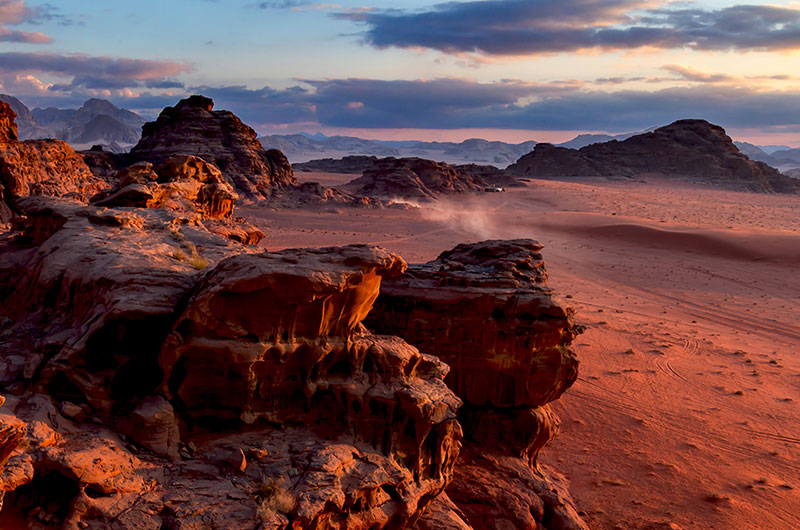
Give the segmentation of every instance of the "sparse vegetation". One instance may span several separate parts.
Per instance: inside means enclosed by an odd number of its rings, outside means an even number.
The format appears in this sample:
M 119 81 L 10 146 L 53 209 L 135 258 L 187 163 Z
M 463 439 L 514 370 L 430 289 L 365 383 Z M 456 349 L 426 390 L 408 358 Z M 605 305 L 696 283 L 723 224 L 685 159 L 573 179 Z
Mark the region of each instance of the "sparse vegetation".
M 186 261 L 187 257 L 187 255 L 181 249 L 177 248 L 175 249 L 174 249 L 172 253 L 172 257 L 178 261 L 182 262 Z
M 202 270 L 206 268 L 208 264 L 207 260 L 198 254 L 194 254 L 189 260 L 189 264 L 193 267 L 198 270 Z
M 262 478 L 261 482 L 257 484 L 252 493 L 254 498 L 259 504 L 258 512 L 262 519 L 267 519 L 268 512 L 277 512 L 283 514 L 290 514 L 295 510 L 297 503 L 293 495 L 287 491 L 273 478 Z
M 179 230 L 175 229 L 174 228 L 171 232 L 171 236 L 173 240 L 178 241 L 182 241 L 186 238 L 185 237 Z

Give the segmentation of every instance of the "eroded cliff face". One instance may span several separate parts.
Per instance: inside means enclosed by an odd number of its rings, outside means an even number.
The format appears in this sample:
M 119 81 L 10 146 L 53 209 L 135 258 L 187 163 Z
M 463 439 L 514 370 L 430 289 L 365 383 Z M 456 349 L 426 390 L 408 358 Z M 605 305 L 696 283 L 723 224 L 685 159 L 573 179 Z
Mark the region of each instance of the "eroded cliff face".
M 192 155 L 200 157 L 216 166 L 237 191 L 250 198 L 269 198 L 274 192 L 293 185 L 295 181 L 290 164 L 284 155 L 278 150 L 265 150 L 257 138 L 257 133 L 229 111 L 218 111 L 213 109 L 213 100 L 202 96 L 192 96 L 179 102 L 176 106 L 164 108 L 156 121 L 145 124 L 142 130 L 142 138 L 130 153 L 132 161 L 146 161 L 158 166 L 174 155 Z
M 473 529 L 513 528 L 517 529 L 554 528 L 583 528 L 565 489 L 554 484 L 558 481 L 538 465 L 537 454 L 554 436 L 560 423 L 547 404 L 561 396 L 577 379 L 578 361 L 569 344 L 581 329 L 573 323 L 572 311 L 564 307 L 547 284 L 540 244 L 532 240 L 511 240 L 462 245 L 443 253 L 434 262 L 410 266 L 404 275 L 387 279 L 365 325 L 378 332 L 396 334 L 424 351 L 433 353 L 452 367 L 445 382 L 465 402 L 458 415 L 466 436 L 464 448 L 447 495 L 460 511 L 459 517 Z M 455 513 L 428 515 L 456 520 Z
M 84 200 L 105 187 L 105 183 L 93 175 L 84 162 L 82 157 L 67 144 L 59 140 L 32 140 L 23 142 L 18 140 L 14 111 L 7 103 L 0 101 L 0 223 L 6 223 L 16 212 L 15 197 L 30 195 L 68 196 Z
M 405 264 L 399 257 L 381 249 L 363 246 L 261 253 L 209 232 L 203 225 L 169 209 L 105 208 L 39 196 L 19 201 L 26 218 L 1 241 L 0 262 L 2 392 L 10 399 L 0 409 L 0 456 L 10 453 L 0 479 L 5 505 L 0 514 L 0 527 L 45 523 L 66 528 L 194 528 L 402 529 L 412 525 L 451 480 L 463 436 L 456 416 L 460 401 L 444 384 L 448 366 L 395 337 L 371 335 L 360 323 L 377 297 L 381 279 L 402 273 Z M 194 248 L 203 263 L 191 263 L 176 251 Z

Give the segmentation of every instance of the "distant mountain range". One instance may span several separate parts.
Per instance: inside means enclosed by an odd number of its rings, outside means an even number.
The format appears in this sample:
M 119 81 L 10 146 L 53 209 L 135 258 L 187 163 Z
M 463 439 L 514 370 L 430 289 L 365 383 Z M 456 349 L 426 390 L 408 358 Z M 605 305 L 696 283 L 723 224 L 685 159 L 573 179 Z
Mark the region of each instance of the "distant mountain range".
M 800 148 L 791 148 L 787 146 L 758 146 L 745 142 L 734 142 L 740 151 L 753 160 L 764 162 L 778 169 L 783 172 L 800 167 Z
M 359 155 L 382 157 L 418 157 L 455 164 L 486 164 L 504 168 L 514 163 L 534 149 L 538 142 L 532 140 L 520 143 L 512 143 L 474 138 L 458 142 L 428 142 L 413 140 L 394 141 L 365 139 L 349 136 L 327 136 L 323 134 L 298 133 L 289 135 L 271 135 L 258 138 L 265 148 L 281 150 L 293 164 L 327 158 L 339 159 L 346 156 Z M 94 98 L 87 100 L 79 109 L 63 109 L 52 107 L 31 109 L 14 96 L 0 93 L 0 100 L 9 104 L 17 115 L 16 121 L 21 139 L 59 138 L 78 150 L 88 149 L 94 145 L 101 145 L 111 152 L 126 152 L 139 141 L 142 126 L 147 121 L 134 112 L 118 107 L 106 100 Z M 800 167 L 800 148 L 793 148 L 783 145 L 756 145 L 745 142 L 734 142 L 741 152 L 753 160 L 764 162 L 784 172 Z M 614 135 L 600 134 L 583 134 L 555 146 L 577 149 L 593 144 L 615 140 L 622 141 L 643 132 L 651 132 L 652 128 L 645 131 Z
M 353 155 L 371 155 L 381 157 L 417 157 L 446 162 L 452 164 L 488 164 L 500 167 L 505 167 L 515 162 L 524 155 L 532 151 L 538 142 L 534 141 L 526 141 L 518 144 L 474 138 L 458 142 L 426 142 L 413 140 L 399 141 L 370 140 L 347 136 L 326 136 L 320 133 L 313 134 L 299 133 L 300 134 L 264 136 L 259 139 L 266 148 L 281 149 L 293 164 L 324 158 L 340 158 Z M 616 135 L 594 134 L 583 134 L 557 146 L 577 149 L 595 143 L 627 139 L 639 132 Z
M 111 151 L 119 152 L 126 151 L 138 142 L 145 119 L 131 111 L 117 107 L 109 101 L 95 98 L 87 100 L 80 109 L 61 109 L 53 107 L 30 109 L 18 99 L 10 95 L 0 94 L 0 99 L 10 105 L 17 115 L 17 122 L 21 139 L 57 138 L 67 142 L 77 149 L 86 149 L 94 145 L 102 145 Z

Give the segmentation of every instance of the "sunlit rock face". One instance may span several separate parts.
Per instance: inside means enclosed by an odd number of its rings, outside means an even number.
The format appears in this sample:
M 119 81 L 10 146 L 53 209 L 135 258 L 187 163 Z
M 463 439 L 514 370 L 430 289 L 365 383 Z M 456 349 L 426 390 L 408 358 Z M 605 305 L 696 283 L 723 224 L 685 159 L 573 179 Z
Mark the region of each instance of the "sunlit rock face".
M 0 223 L 7 222 L 18 210 L 14 205 L 15 197 L 31 195 L 67 196 L 80 200 L 85 200 L 105 187 L 105 183 L 93 175 L 81 156 L 67 144 L 59 140 L 38 140 L 18 141 L 15 113 L 7 103 L 0 101 Z
M 410 266 L 404 275 L 385 279 L 374 308 L 365 323 L 371 330 L 399 335 L 423 351 L 434 353 L 452 367 L 445 382 L 465 402 L 458 415 L 464 430 L 464 448 L 447 493 L 457 511 L 439 501 L 417 528 L 428 528 L 436 521 L 448 521 L 458 528 L 462 521 L 475 529 L 506 527 L 521 530 L 539 528 L 584 528 L 566 492 L 536 461 L 540 450 L 555 436 L 560 422 L 547 404 L 557 399 L 577 380 L 578 360 L 569 345 L 582 328 L 574 324 L 572 310 L 564 307 L 548 284 L 540 244 L 530 239 L 462 244 L 426 264 Z
M 403 272 L 404 260 L 384 250 L 365 246 L 260 253 L 209 232 L 203 223 L 191 224 L 170 208 L 102 208 L 40 196 L 19 201 L 23 216 L 0 252 L 0 315 L 12 338 L 0 344 L 4 388 L 13 388 L 19 395 L 0 419 L 26 435 L 26 444 L 0 441 L 11 457 L 0 481 L 8 516 L 25 521 L 35 517 L 28 498 L 53 508 L 42 516 L 55 525 L 107 528 L 123 508 L 129 514 L 119 528 L 273 528 L 373 530 L 409 528 L 451 481 L 463 434 L 456 415 L 461 402 L 444 384 L 448 366 L 396 337 L 370 335 L 360 323 L 378 295 L 381 279 Z M 175 258 L 174 249 L 192 243 L 208 262 L 202 270 Z
M 452 367 L 447 383 L 462 399 L 476 406 L 489 405 L 500 407 L 541 406 L 557 398 L 576 380 L 578 360 L 568 346 L 577 332 L 571 311 L 563 307 L 546 283 L 547 278 L 539 244 L 531 240 L 489 241 L 472 245 L 461 245 L 424 265 L 412 266 L 403 276 L 385 281 L 378 302 L 366 324 L 374 329 L 401 336 L 424 351 L 437 355 Z
M 162 350 L 159 362 L 164 373 L 164 390 L 174 397 L 183 411 L 200 425 L 215 429 L 223 421 L 251 423 L 260 418 L 275 423 L 302 423 L 327 436 L 344 433 L 393 455 L 419 478 L 448 476 L 458 439 L 455 412 L 460 403 L 442 382 L 448 368 L 438 360 L 395 338 L 368 335 L 360 325 L 378 294 L 381 278 L 402 273 L 406 263 L 387 251 L 365 246 L 349 246 L 338 249 L 306 249 L 238 256 L 223 261 L 204 280 L 177 321 Z
M 278 150 L 265 150 L 257 138 L 257 133 L 229 111 L 214 110 L 212 99 L 201 96 L 192 96 L 180 101 L 176 106 L 164 108 L 156 121 L 143 125 L 141 141 L 131 150 L 130 161 L 144 161 L 159 165 L 175 155 L 192 155 L 200 157 L 218 167 L 227 181 L 240 193 L 250 198 L 268 198 L 276 191 L 290 186 L 295 183 L 291 166 L 285 156 Z
M 238 197 L 231 186 L 225 182 L 219 169 L 201 158 L 194 156 L 179 155 L 167 159 L 164 163 L 157 167 L 147 162 L 139 162 L 117 172 L 115 176 L 116 186 L 93 197 L 91 202 L 98 206 L 154 208 L 164 207 L 178 211 L 198 213 L 204 217 L 212 219 L 231 218 L 235 201 Z

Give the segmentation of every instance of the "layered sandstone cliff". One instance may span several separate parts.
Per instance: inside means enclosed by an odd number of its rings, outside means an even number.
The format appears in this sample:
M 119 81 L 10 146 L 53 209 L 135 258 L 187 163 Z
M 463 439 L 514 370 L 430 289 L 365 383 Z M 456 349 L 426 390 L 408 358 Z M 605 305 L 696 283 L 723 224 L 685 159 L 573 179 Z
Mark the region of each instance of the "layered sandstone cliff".
M 740 152 L 722 128 L 704 120 L 688 119 L 678 121 L 654 131 L 631 137 L 623 141 L 616 140 L 588 145 L 577 150 L 559 147 L 544 143 L 536 145 L 535 149 L 507 168 L 508 173 L 524 176 L 541 177 L 575 176 L 630 177 L 655 173 L 719 185 L 731 189 L 765 192 L 796 193 L 800 191 L 800 184 L 764 163 L 753 161 Z
M 461 520 L 473 529 L 513 528 L 521 530 L 540 528 L 583 528 L 564 488 L 557 485 L 537 463 L 538 452 L 554 437 L 560 423 L 547 404 L 557 399 L 577 378 L 578 361 L 569 346 L 580 328 L 574 324 L 571 311 L 563 306 L 548 285 L 540 244 L 532 240 L 511 240 L 462 245 L 441 254 L 438 259 L 423 265 L 411 266 L 404 275 L 387 280 L 365 324 L 376 331 L 398 335 L 423 350 L 435 354 L 452 367 L 445 382 L 465 402 L 458 415 L 465 434 L 464 448 L 447 495 L 459 510 Z M 447 511 L 449 520 L 456 515 Z

